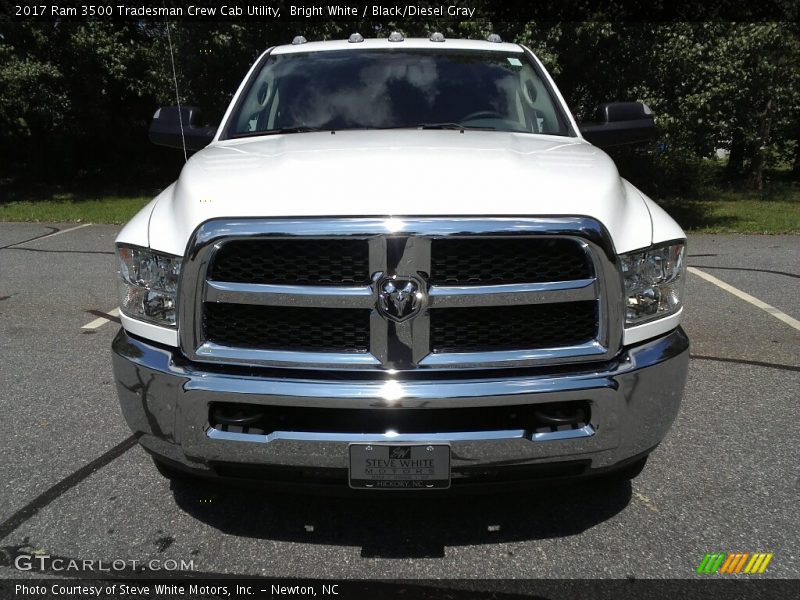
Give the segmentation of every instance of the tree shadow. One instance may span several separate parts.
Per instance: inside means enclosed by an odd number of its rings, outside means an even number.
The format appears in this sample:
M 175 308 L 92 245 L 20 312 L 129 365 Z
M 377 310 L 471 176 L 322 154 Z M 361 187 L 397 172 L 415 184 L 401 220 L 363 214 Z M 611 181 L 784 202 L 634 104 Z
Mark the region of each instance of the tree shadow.
M 709 228 L 735 228 L 740 219 L 736 216 L 713 214 L 713 206 L 708 202 L 697 200 L 674 199 L 658 201 L 658 204 L 685 230 L 693 230 Z
M 225 533 L 244 537 L 291 542 L 360 547 L 362 558 L 442 558 L 446 547 L 515 542 L 577 535 L 617 514 L 625 508 L 632 498 L 630 482 L 618 483 L 595 481 L 544 486 L 522 492 L 460 496 L 403 496 L 402 492 L 390 495 L 352 495 L 341 497 L 326 495 L 295 495 L 244 489 L 221 488 L 213 483 L 200 481 L 172 481 L 172 489 L 177 505 L 191 516 Z

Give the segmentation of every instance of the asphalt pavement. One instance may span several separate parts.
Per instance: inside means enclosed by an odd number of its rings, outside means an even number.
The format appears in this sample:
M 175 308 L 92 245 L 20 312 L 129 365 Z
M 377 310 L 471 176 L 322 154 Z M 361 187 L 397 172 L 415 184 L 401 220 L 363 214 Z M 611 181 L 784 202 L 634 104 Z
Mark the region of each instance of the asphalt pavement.
M 685 327 L 692 341 L 689 381 L 678 421 L 633 484 L 583 484 L 518 493 L 459 498 L 386 499 L 280 495 L 197 483 L 175 484 L 159 476 L 146 454 L 133 443 L 119 409 L 111 371 L 110 344 L 119 326 L 112 311 L 118 306 L 113 242 L 118 227 L 101 225 L 0 223 L 0 403 L 3 413 L 0 446 L 0 578 L 30 576 L 13 568 L 15 556 L 33 553 L 83 560 L 192 561 L 197 573 L 342 578 L 593 578 L 691 578 L 706 552 L 770 552 L 775 555 L 762 577 L 800 577 L 799 460 L 800 331 L 756 306 L 692 273 L 688 276 Z M 689 264 L 800 320 L 800 236 L 689 236 Z

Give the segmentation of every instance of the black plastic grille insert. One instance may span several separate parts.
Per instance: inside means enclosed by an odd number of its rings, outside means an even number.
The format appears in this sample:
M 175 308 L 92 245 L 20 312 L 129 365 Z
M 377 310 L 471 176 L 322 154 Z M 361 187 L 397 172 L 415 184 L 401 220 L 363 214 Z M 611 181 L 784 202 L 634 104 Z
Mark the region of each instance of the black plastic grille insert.
M 216 254 L 208 274 L 209 279 L 226 282 L 301 285 L 365 285 L 370 282 L 368 244 L 367 240 L 302 238 L 295 239 L 234 240 L 224 244 Z
M 568 239 L 502 237 L 498 238 L 455 238 L 433 239 L 431 246 L 431 283 L 435 285 L 490 285 L 520 283 L 535 283 L 592 278 L 593 269 L 587 254 L 578 242 Z
M 598 324 L 597 301 L 576 302 L 532 305 L 434 309 L 430 311 L 431 317 L 430 343 L 433 352 L 461 352 L 532 349 L 573 345 L 585 343 L 596 337 Z
M 504 406 L 411 409 L 407 408 L 381 409 L 355 409 L 278 406 L 220 402 L 210 404 L 209 423 L 221 431 L 262 435 L 278 431 L 368 433 L 382 434 L 390 430 L 400 433 L 429 433 L 507 430 L 524 430 L 534 432 L 551 432 L 566 429 L 578 429 L 591 421 L 590 403 L 586 401 L 569 401 L 556 403 Z M 550 415 L 557 415 L 568 420 L 561 425 L 545 420 Z
M 206 339 L 210 342 L 230 347 L 255 348 L 275 350 L 345 352 L 366 352 L 369 346 L 369 309 L 333 309 L 278 306 L 280 307 L 222 303 L 206 303 L 204 307 L 204 325 Z

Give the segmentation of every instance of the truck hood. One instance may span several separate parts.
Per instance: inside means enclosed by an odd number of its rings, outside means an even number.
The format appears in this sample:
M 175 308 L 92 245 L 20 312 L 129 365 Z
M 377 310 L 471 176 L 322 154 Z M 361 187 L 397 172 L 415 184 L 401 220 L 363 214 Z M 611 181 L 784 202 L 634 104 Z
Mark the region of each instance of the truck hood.
M 596 218 L 609 230 L 618 253 L 644 247 L 651 243 L 651 220 L 646 204 L 638 191 L 620 177 L 612 160 L 602 151 L 580 139 L 518 133 L 445 130 L 390 130 L 299 133 L 216 142 L 190 158 L 176 183 L 158 198 L 149 220 L 149 245 L 156 250 L 181 255 L 193 231 L 203 222 L 213 218 L 332 216 L 553 216 L 582 215 Z

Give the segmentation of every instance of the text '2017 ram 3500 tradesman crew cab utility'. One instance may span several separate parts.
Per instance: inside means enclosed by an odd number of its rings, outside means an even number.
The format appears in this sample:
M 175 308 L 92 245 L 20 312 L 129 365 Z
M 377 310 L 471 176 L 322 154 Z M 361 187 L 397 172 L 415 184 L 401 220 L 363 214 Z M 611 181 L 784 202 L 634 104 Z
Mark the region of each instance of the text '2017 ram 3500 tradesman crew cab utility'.
M 598 474 L 628 478 L 637 475 L 676 417 L 686 378 L 689 341 L 681 328 L 685 250 L 685 234 L 665 212 L 622 177 L 601 146 L 643 141 L 654 127 L 648 107 L 634 102 L 603 104 L 599 123 L 578 126 L 545 68 L 527 48 L 493 38 L 483 41 L 402 38 L 366 40 L 356 34 L 346 41 L 295 42 L 267 50 L 250 69 L 217 129 L 198 127 L 196 109 L 168 107 L 157 110 L 150 130 L 153 142 L 196 150 L 177 179 L 126 225 L 117 238 L 121 288 L 121 330 L 113 343 L 114 370 L 124 417 L 162 472 L 284 484 L 323 484 L 366 489 L 434 489 Z

